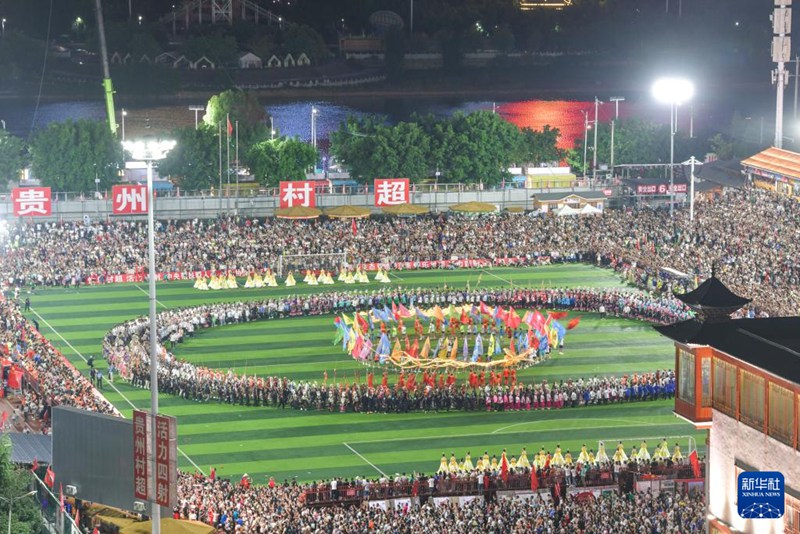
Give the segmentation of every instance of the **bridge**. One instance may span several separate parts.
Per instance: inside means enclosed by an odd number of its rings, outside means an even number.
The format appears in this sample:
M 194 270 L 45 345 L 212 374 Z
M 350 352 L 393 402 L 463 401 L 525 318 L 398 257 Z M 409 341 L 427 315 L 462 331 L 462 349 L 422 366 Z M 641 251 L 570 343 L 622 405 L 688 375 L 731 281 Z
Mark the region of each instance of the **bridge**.
M 280 16 L 261 6 L 253 0 L 187 0 L 171 12 L 161 17 L 161 22 L 176 25 L 180 24 L 187 30 L 191 25 L 214 24 L 227 24 L 231 25 L 235 22 L 248 21 L 258 24 L 276 25 L 282 27 L 291 24 Z

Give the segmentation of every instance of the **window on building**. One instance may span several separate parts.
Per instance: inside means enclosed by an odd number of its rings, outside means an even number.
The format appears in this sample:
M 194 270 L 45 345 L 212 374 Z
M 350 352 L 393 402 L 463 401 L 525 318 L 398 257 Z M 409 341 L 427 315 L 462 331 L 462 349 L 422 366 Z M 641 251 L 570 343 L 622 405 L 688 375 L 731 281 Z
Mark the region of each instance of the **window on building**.
M 735 417 L 736 413 L 736 390 L 737 368 L 731 364 L 718 358 L 714 358 L 713 404 L 713 407 L 718 410 L 730 416 Z
M 785 534 L 800 534 L 800 500 L 797 499 L 789 495 L 786 495 L 784 521 L 784 530 Z
M 740 375 L 740 420 L 745 423 L 757 429 L 762 430 L 764 423 L 765 389 L 765 381 L 763 377 L 754 374 L 743 370 Z
M 711 382 L 711 357 L 706 357 L 701 360 L 701 407 L 709 407 L 712 405 Z
M 695 371 L 694 364 L 695 356 L 690 352 L 680 349 L 679 352 L 679 374 L 678 395 L 681 400 L 695 404 Z
M 791 446 L 793 435 L 793 412 L 795 403 L 794 394 L 791 390 L 782 387 L 774 383 L 770 382 L 768 386 L 769 396 L 769 408 L 768 433 L 770 436 Z

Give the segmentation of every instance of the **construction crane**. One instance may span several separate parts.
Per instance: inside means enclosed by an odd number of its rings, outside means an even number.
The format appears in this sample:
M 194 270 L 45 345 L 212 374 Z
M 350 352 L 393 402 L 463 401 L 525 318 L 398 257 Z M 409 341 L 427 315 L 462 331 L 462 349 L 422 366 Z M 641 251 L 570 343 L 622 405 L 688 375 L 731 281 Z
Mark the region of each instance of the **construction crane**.
M 107 48 L 102 10 L 101 0 L 95 0 L 95 7 L 99 38 L 101 59 L 103 70 L 103 84 L 108 122 L 112 135 L 116 135 L 117 131 L 117 124 L 115 119 L 114 94 L 113 84 L 110 75 L 109 63 L 108 59 Z

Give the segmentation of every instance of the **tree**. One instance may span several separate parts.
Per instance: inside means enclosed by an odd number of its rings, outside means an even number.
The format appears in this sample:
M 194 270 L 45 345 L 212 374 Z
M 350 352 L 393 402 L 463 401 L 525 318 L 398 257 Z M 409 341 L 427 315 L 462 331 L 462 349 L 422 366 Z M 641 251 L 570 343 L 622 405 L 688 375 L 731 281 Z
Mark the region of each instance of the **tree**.
M 560 129 L 545 125 L 542 131 L 537 131 L 527 127 L 521 130 L 521 141 L 518 156 L 513 159 L 519 163 L 526 162 L 535 164 L 551 162 L 560 160 L 563 154 L 557 145 L 560 135 Z
M 219 123 L 225 131 L 227 118 L 229 118 L 232 126 L 238 121 L 239 125 L 239 132 L 240 152 L 245 154 L 251 145 L 266 138 L 268 133 L 267 122 L 270 116 L 259 102 L 255 94 L 236 89 L 232 89 L 213 96 L 209 99 L 203 119 L 204 123 L 216 130 Z M 231 138 L 234 143 L 235 132 L 231 132 Z
M 193 127 L 186 127 L 174 131 L 173 135 L 176 141 L 176 145 L 159 165 L 159 174 L 163 176 L 168 175 L 174 178 L 177 184 L 184 189 L 191 190 L 207 189 L 217 182 L 219 175 L 219 140 L 217 134 L 217 130 L 203 124 L 197 130 Z
M 280 180 L 296 180 L 303 179 L 305 172 L 316 164 L 318 157 L 317 150 L 312 146 L 295 138 L 283 137 L 273 140 L 265 140 L 251 146 L 246 155 L 246 162 L 251 172 L 259 182 L 267 186 L 276 186 Z
M 4 130 L 0 130 L 0 184 L 4 185 L 7 181 L 16 181 L 19 173 L 27 164 L 28 158 L 25 142 L 20 138 L 12 135 Z
M 57 191 L 90 192 L 95 190 L 95 178 L 99 179 L 99 187 L 102 189 L 117 181 L 117 172 L 123 162 L 122 146 L 109 130 L 106 122 L 85 120 L 74 121 L 69 120 L 65 122 L 53 122 L 35 135 L 30 147 L 33 174 L 42 180 L 42 184 L 53 187 Z
M 6 435 L 0 441 L 0 495 L 7 499 L 11 497 L 15 498 L 11 512 L 11 526 L 9 530 L 8 519 L 8 514 L 5 509 L 0 516 L 0 532 L 11 532 L 15 534 L 26 534 L 34 532 L 39 532 L 42 527 L 42 519 L 38 502 L 34 496 L 19 498 L 29 492 L 32 481 L 32 475 L 26 468 L 18 467 L 11 463 L 10 453 L 11 449 L 11 443 Z M 6 501 L 0 504 L 4 509 L 9 505 Z

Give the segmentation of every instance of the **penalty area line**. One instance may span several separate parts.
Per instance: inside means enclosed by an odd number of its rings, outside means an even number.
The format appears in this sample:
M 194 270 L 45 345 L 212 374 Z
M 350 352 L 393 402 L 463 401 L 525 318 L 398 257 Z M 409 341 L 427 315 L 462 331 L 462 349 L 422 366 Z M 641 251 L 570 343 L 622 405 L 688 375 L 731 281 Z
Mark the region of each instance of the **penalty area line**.
M 133 286 L 135 287 L 149 297 L 149 292 L 145 290 L 137 284 Z M 162 307 L 162 308 L 167 309 L 167 306 L 166 306 L 161 302 L 157 299 L 156 298 L 156 303 Z
M 87 358 L 79 351 L 65 338 L 40 314 L 32 307 L 31 311 L 57 336 L 78 356 L 86 362 L 88 362 Z M 106 384 L 109 384 L 114 390 L 123 399 L 134 409 L 138 409 L 128 397 L 118 389 L 114 383 L 107 381 Z M 199 472 L 205 476 L 205 472 L 179 447 L 177 449 L 179 453 L 195 467 Z M 95 389 L 104 399 L 104 395 Z M 106 402 L 113 405 L 106 398 Z
M 482 270 L 481 272 L 491 276 L 506 283 L 510 285 L 514 285 L 512 281 L 498 276 L 491 272 L 486 270 Z
M 384 476 L 388 476 L 374 464 L 357 451 L 347 443 L 343 441 L 343 445 L 346 447 L 365 462 L 372 467 L 377 471 Z

